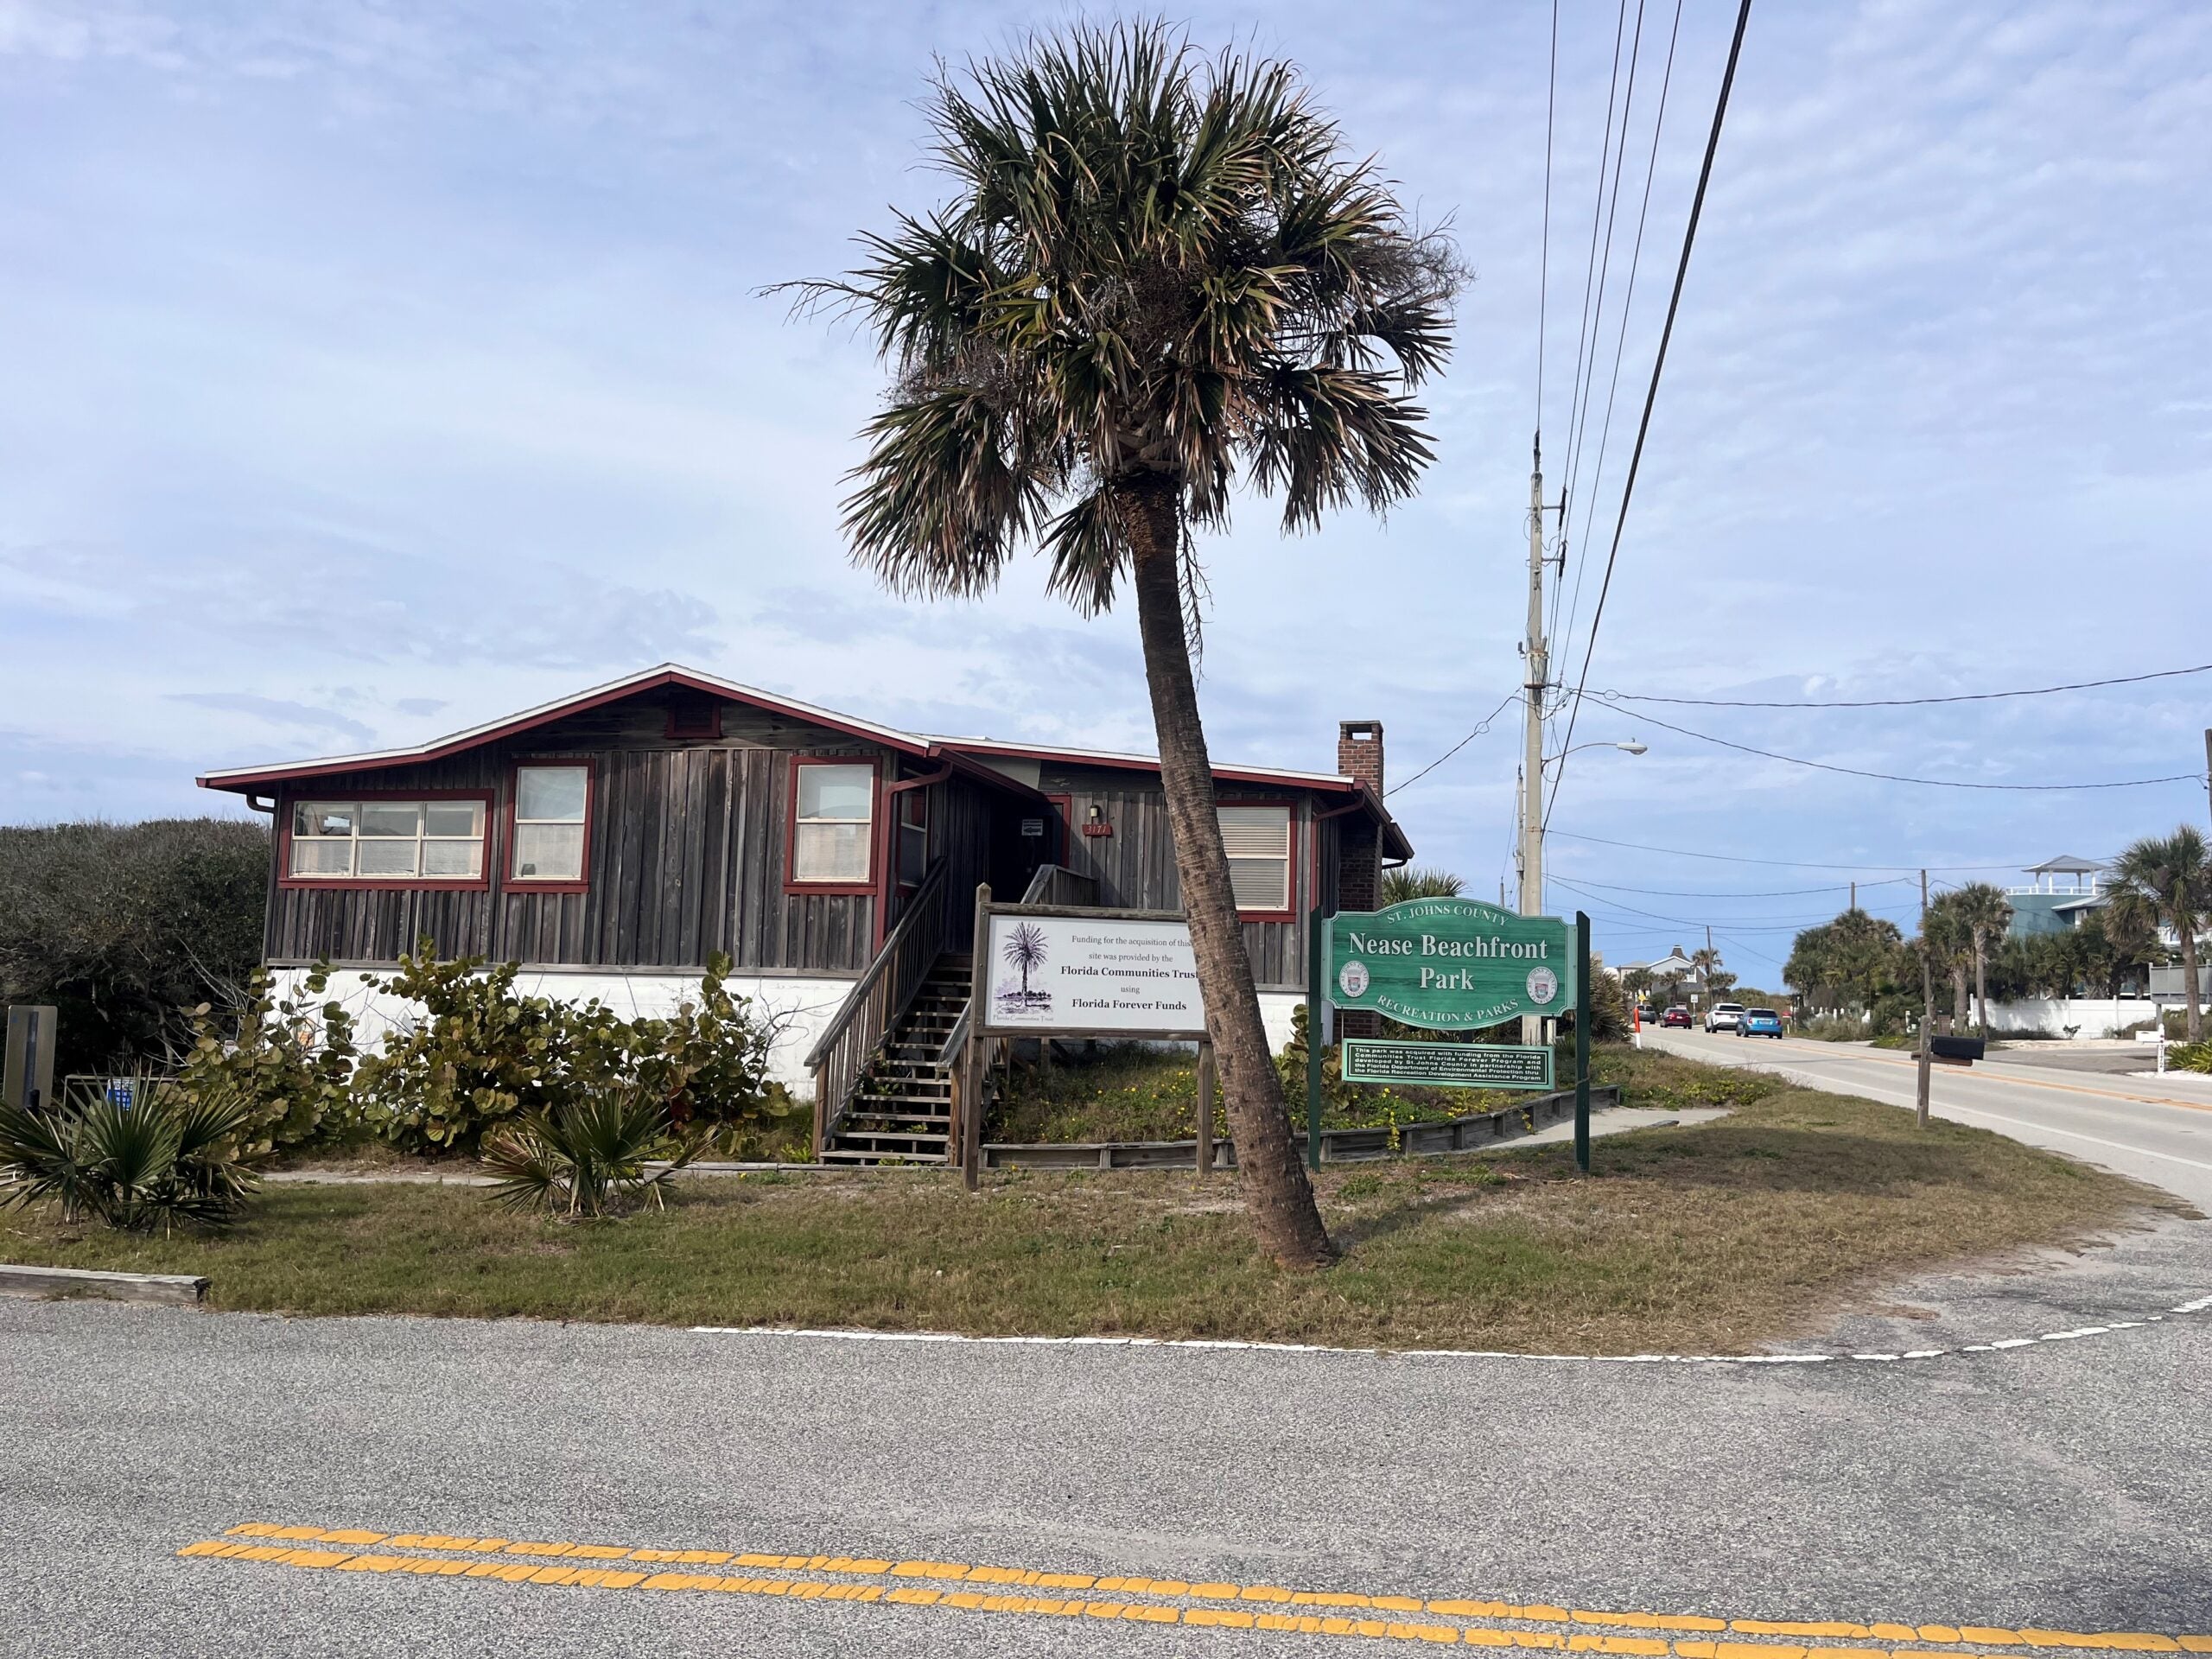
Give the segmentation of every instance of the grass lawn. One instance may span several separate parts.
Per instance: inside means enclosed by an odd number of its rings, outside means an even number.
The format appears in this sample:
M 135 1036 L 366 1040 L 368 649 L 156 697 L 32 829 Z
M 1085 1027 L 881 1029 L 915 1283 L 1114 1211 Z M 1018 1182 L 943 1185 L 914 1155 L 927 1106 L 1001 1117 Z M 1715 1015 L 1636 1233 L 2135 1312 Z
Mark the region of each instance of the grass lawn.
M 208 1274 L 215 1306 L 322 1314 L 395 1313 L 1057 1334 L 1117 1332 L 1411 1347 L 1465 1346 L 1577 1351 L 1740 1351 L 1810 1331 L 1839 1306 L 1913 1270 L 2026 1244 L 2079 1242 L 2162 1202 L 2147 1190 L 1981 1131 L 1939 1122 L 1923 1134 L 1897 1108 L 1793 1089 L 1769 1077 L 1620 1050 L 1605 1059 L 1634 1104 L 1729 1103 L 1731 1116 L 1693 1128 L 1643 1131 L 1597 1142 L 1595 1179 L 1579 1179 L 1563 1148 L 1331 1168 L 1319 1179 L 1322 1207 L 1345 1259 L 1319 1275 L 1283 1275 L 1255 1255 L 1233 1174 L 992 1173 L 976 1198 L 941 1171 L 826 1178 L 785 1173 L 688 1179 L 671 1211 L 580 1225 L 504 1211 L 474 1190 L 407 1185 L 269 1186 L 229 1235 L 145 1238 L 64 1227 L 48 1212 L 0 1215 L 0 1261 Z

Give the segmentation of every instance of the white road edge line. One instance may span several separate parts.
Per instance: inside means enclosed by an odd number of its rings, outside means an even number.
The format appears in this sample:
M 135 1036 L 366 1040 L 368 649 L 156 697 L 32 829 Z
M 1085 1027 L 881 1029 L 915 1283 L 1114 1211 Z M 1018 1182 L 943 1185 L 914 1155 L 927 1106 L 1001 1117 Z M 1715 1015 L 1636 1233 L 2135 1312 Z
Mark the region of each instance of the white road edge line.
M 2212 1308 L 2212 1295 L 2204 1295 L 2143 1319 L 1966 1344 L 1955 1349 L 1916 1350 L 1899 1353 L 1790 1353 L 1743 1355 L 1605 1355 L 1414 1349 L 1394 1350 L 1219 1339 L 1184 1339 L 1102 1336 L 973 1336 L 946 1332 L 706 1325 L 690 1327 L 690 1334 L 844 1341 L 1009 1346 L 1162 1348 L 1418 1359 L 1467 1359 L 1586 1363 L 1608 1364 L 1808 1365 L 1840 1362 L 1880 1363 L 2006 1351 L 2144 1328 L 2171 1315 L 2195 1314 Z

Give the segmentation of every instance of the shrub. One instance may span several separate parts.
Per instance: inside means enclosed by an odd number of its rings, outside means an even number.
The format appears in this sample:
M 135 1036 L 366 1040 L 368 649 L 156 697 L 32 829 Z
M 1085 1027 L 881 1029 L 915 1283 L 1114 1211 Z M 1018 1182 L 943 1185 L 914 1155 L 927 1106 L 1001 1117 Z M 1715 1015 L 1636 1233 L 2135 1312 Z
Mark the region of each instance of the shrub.
M 2173 1043 L 2164 1049 L 2167 1069 L 2195 1072 L 2212 1073 L 2212 1039 L 2191 1044 Z
M 352 1016 L 335 1001 L 315 1004 L 327 988 L 329 965 L 319 963 L 303 982 L 304 996 L 275 997 L 267 969 L 254 969 L 243 992 L 227 999 L 219 1012 L 205 1001 L 192 1010 L 191 1043 L 178 1066 L 178 1084 L 188 1095 L 238 1097 L 248 1104 L 244 1147 L 253 1155 L 309 1141 L 352 1121 L 351 1086 L 357 1058 Z
M 494 1131 L 485 1139 L 482 1161 L 501 1180 L 488 1194 L 495 1201 L 509 1207 L 561 1211 L 572 1218 L 601 1217 L 651 1204 L 663 1209 L 675 1173 L 697 1155 L 698 1143 L 677 1137 L 665 1103 L 634 1089 L 599 1089 L 512 1128 Z
M 242 1146 L 253 1110 L 252 1102 L 233 1090 L 211 1087 L 192 1093 L 171 1082 L 141 1076 L 132 1080 L 128 1104 L 105 1093 L 79 1104 L 36 1112 L 0 1105 L 0 1207 L 21 1207 L 48 1200 L 58 1202 L 67 1223 L 94 1217 L 114 1229 L 168 1233 L 179 1221 L 214 1228 L 234 1220 L 253 1187 L 252 1157 Z
M 517 992 L 518 963 L 486 966 L 480 957 L 439 961 L 428 940 L 391 975 L 368 982 L 373 988 L 422 1004 L 425 1013 L 389 1036 L 382 1050 L 362 1059 L 354 1075 L 354 1095 L 365 1122 L 397 1146 L 419 1152 L 474 1152 L 488 1130 L 525 1117 L 543 1122 L 562 1109 L 615 1090 L 633 1091 L 677 1124 L 726 1129 L 760 1124 L 791 1116 L 798 1104 L 767 1077 L 773 1029 L 726 989 L 728 958 L 713 957 L 696 1001 L 686 1001 L 670 1020 L 625 1020 L 595 999 L 581 1006 Z
M 270 853 L 266 829 L 256 822 L 206 818 L 152 821 L 131 825 L 81 823 L 34 828 L 0 828 L 0 1001 L 47 1003 L 59 1010 L 58 1072 L 122 1071 L 157 1060 L 179 1033 L 179 1012 L 246 980 L 260 960 Z

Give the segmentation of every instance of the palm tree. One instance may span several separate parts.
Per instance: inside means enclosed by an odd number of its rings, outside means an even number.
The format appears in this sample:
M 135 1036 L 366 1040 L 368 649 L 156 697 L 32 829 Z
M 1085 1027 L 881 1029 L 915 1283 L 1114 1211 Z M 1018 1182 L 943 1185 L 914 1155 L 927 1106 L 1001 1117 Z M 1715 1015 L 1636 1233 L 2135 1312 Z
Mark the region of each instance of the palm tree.
M 2146 907 L 2177 934 L 2186 995 L 2185 1032 L 2190 1043 L 2201 1041 L 2202 1027 L 2196 938 L 2212 910 L 2212 858 L 2202 833 L 2185 823 L 2167 836 L 2140 839 L 2127 848 L 2113 864 L 2116 902 Z
M 1030 997 L 1029 976 L 1032 970 L 1044 963 L 1047 955 L 1043 931 L 1029 922 L 1020 922 L 1010 931 L 1002 955 L 1007 964 L 1016 969 L 1020 976 L 1022 1002 L 1027 1005 Z
M 1972 959 L 1981 1036 L 1986 1040 L 1990 1033 L 1986 982 L 1986 966 L 1990 946 L 2006 933 L 2014 912 L 2001 890 L 1986 881 L 1965 884 L 1950 895 L 1957 923 L 1966 930 Z
M 1701 989 L 1708 993 L 1705 1000 L 1709 1003 L 1710 979 L 1713 971 L 1721 966 L 1722 957 L 1718 950 L 1707 944 L 1691 953 L 1688 959 Z
M 937 77 L 929 103 L 936 162 L 955 185 L 949 201 L 862 238 L 864 263 L 839 279 L 797 284 L 801 306 L 827 305 L 863 319 L 895 373 L 888 406 L 871 422 L 844 518 L 855 558 L 896 592 L 969 597 L 993 588 L 1015 547 L 1032 541 L 1052 560 L 1048 585 L 1087 614 L 1107 609 L 1126 580 L 1134 592 L 1181 892 L 1229 1117 L 1263 1248 L 1284 1265 L 1319 1266 L 1333 1256 L 1300 1159 L 1262 1025 L 1221 837 L 1191 659 L 1202 583 L 1192 532 L 1225 528 L 1237 485 L 1281 496 L 1286 530 L 1316 528 L 1324 511 L 1357 500 L 1379 512 L 1410 493 L 1433 453 L 1410 389 L 1444 363 L 1460 267 L 1447 239 L 1413 227 L 1373 163 L 1352 160 L 1290 64 L 1226 53 L 1209 60 L 1165 23 L 1124 23 L 1034 37 L 1016 54 Z
M 1969 1020 L 1968 987 L 1973 959 L 1972 931 L 1961 905 L 1961 890 L 1956 889 L 1938 895 L 1924 913 L 1919 944 L 1936 970 L 1949 975 L 1955 993 L 1951 1030 L 1959 1031 Z
M 1455 874 L 1438 869 L 1421 868 L 1400 868 L 1384 871 L 1381 886 L 1381 900 L 1385 906 L 1422 898 L 1459 897 L 1464 890 L 1464 881 Z

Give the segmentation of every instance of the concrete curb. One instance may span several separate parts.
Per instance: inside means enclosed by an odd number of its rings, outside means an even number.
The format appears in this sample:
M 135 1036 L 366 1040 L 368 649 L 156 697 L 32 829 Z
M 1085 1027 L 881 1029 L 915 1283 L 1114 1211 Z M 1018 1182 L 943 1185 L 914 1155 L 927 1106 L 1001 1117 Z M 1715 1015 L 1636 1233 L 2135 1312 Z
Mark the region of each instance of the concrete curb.
M 118 1300 L 196 1306 L 204 1301 L 210 1281 L 202 1276 L 182 1274 L 157 1274 L 0 1264 L 0 1294 L 47 1297 L 88 1295 Z

